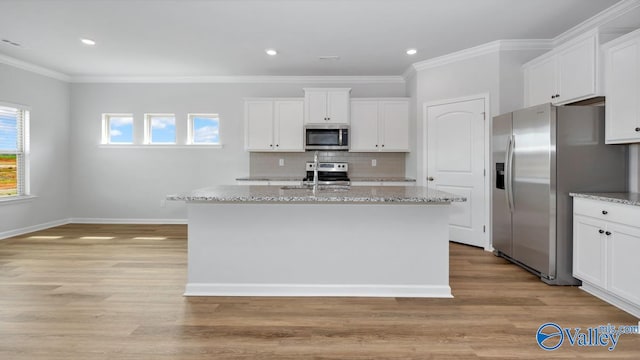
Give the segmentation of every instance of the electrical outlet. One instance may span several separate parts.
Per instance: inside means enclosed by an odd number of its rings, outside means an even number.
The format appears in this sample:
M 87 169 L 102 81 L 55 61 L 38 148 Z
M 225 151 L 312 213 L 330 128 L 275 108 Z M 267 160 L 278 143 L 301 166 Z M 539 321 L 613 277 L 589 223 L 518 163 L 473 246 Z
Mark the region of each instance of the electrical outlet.
M 372 159 L 371 161 L 371 165 L 372 167 L 376 167 L 377 165 L 377 161 L 376 159 Z
M 279 166 L 284 166 L 285 162 L 283 158 L 280 158 L 279 161 Z

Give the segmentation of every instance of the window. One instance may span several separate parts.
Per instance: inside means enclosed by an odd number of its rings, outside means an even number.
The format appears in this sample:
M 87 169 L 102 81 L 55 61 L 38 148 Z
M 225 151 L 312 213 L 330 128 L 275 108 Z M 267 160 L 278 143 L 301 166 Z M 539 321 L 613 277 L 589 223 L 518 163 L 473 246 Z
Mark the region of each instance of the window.
M 102 144 L 133 144 L 133 114 L 103 114 L 103 131 Z
M 172 114 L 145 114 L 145 144 L 176 144 L 176 135 L 175 116 Z
M 205 145 L 220 145 L 219 125 L 220 125 L 218 114 L 188 114 L 188 144 Z
M 0 104 L 0 198 L 23 196 L 29 194 L 28 183 L 28 160 L 29 148 L 28 139 L 29 111 L 12 106 Z

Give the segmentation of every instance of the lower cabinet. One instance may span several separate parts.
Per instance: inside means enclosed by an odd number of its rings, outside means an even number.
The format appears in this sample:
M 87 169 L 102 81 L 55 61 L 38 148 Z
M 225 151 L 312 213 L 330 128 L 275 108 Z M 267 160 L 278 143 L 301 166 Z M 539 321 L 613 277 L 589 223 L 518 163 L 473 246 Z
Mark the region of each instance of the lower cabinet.
M 640 318 L 640 263 L 638 259 L 640 255 L 640 207 L 581 198 L 574 198 L 573 235 L 573 276 L 583 281 L 583 289 L 620 308 Z

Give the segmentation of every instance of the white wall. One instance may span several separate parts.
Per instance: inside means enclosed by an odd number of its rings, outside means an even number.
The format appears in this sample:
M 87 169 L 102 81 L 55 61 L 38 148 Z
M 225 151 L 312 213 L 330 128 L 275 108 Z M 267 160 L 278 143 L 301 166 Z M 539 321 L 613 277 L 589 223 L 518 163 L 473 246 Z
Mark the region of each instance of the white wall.
M 155 221 L 187 218 L 183 203 L 169 202 L 162 208 L 160 204 L 167 194 L 182 192 L 210 185 L 234 183 L 235 178 L 249 175 L 249 153 L 244 150 L 243 115 L 243 97 L 303 97 L 302 87 L 352 87 L 352 97 L 405 96 L 405 84 L 392 84 L 151 84 L 71 84 L 72 107 L 71 111 L 72 123 L 72 213 L 74 218 L 87 219 L 119 219 L 125 221 Z M 223 149 L 183 148 L 109 148 L 99 146 L 101 133 L 101 114 L 107 112 L 134 113 L 136 130 L 135 137 L 142 139 L 143 113 L 152 112 L 175 113 L 179 124 L 178 136 L 186 136 L 186 114 L 190 112 L 206 112 L 219 113 L 221 120 L 221 139 L 224 145 Z
M 67 83 L 2 64 L 0 64 L 0 101 L 24 105 L 31 107 L 30 120 L 30 128 L 31 160 L 30 164 L 31 182 L 31 193 L 37 197 L 29 201 L 0 203 L 0 239 L 15 233 L 22 229 L 33 229 L 44 223 L 63 221 L 70 216 L 69 197 L 69 113 L 70 87 Z

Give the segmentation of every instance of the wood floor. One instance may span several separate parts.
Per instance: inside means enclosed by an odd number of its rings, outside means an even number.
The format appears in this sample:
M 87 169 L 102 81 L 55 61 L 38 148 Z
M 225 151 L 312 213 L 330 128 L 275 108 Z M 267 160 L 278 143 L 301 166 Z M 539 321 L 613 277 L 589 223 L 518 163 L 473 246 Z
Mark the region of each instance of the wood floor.
M 186 276 L 186 225 L 81 225 L 73 224 L 0 241 L 0 359 L 48 359 L 432 359 L 561 358 L 640 359 L 640 335 L 622 335 L 614 352 L 601 347 L 572 347 L 567 342 L 556 351 L 546 352 L 536 345 L 535 332 L 542 323 L 555 322 L 564 327 L 585 328 L 600 325 L 638 325 L 638 319 L 573 287 L 546 286 L 532 275 L 480 249 L 451 244 L 451 285 L 455 299 L 365 298 L 246 298 L 182 297 Z

